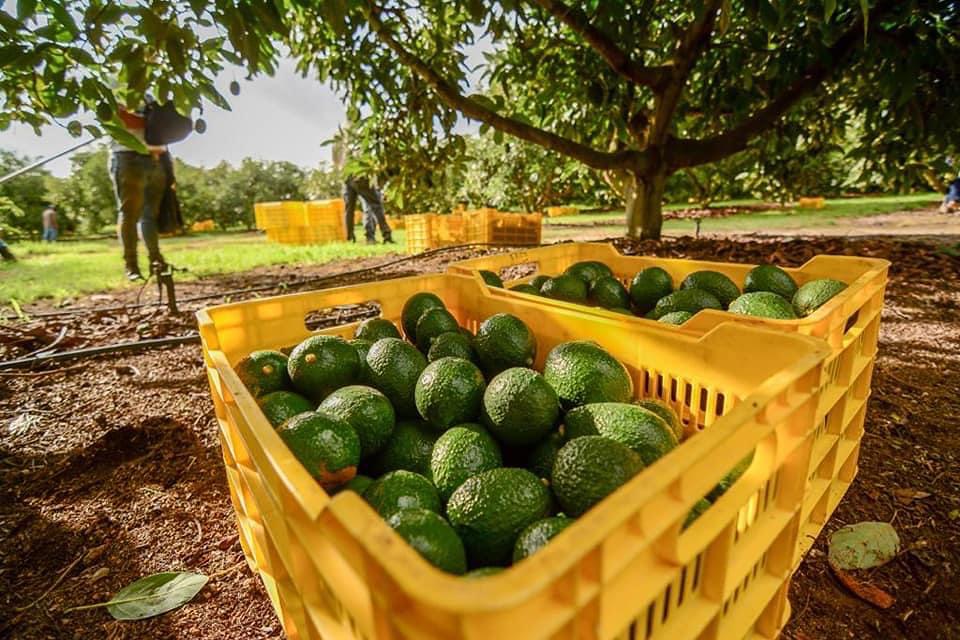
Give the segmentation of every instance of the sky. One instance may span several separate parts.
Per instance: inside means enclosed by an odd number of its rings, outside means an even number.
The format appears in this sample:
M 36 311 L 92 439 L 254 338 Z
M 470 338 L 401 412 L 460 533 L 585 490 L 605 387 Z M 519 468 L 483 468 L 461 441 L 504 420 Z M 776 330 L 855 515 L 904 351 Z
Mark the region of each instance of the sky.
M 322 161 L 330 161 L 331 147 L 322 145 L 345 119 L 345 107 L 331 88 L 310 77 L 303 78 L 296 72 L 292 60 L 282 60 L 274 77 L 258 76 L 249 81 L 244 80 L 245 72 L 241 69 L 226 68 L 216 81 L 218 89 L 230 100 L 232 111 L 226 111 L 207 103 L 203 116 L 208 127 L 204 134 L 191 134 L 186 140 L 171 146 L 171 153 L 190 164 L 211 167 L 224 159 L 236 165 L 244 156 L 267 160 L 286 160 L 307 168 L 315 167 Z M 65 129 L 55 125 L 46 127 L 39 138 L 30 126 L 12 125 L 9 129 L 0 133 L 0 147 L 33 157 L 53 155 L 76 144 L 78 140 L 70 136 Z M 64 176 L 70 172 L 69 156 L 54 161 L 45 166 L 55 175 Z M 240 81 L 241 91 L 239 96 L 229 95 L 228 86 L 233 79 Z

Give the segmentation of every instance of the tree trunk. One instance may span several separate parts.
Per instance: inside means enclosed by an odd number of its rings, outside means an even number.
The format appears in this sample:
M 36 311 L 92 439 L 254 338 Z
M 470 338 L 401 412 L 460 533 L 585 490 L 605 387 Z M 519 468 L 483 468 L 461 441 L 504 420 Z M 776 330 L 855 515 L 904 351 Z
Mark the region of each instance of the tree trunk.
M 666 173 L 656 173 L 649 176 L 635 176 L 628 186 L 626 201 L 626 206 L 628 229 L 628 236 L 643 239 L 660 239 L 662 223 L 662 202 L 666 178 Z

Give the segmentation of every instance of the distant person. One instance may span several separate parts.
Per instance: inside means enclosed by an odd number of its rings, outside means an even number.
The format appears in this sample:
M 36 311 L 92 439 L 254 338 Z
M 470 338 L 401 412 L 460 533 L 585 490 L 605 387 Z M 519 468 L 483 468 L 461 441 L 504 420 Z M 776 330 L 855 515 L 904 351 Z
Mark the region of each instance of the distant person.
M 946 196 L 939 210 L 940 213 L 945 214 L 960 211 L 960 175 L 954 181 L 949 184 Z
M 354 229 L 354 214 L 358 196 L 363 200 L 363 223 L 367 244 L 376 244 L 375 231 L 379 227 L 384 244 L 393 244 L 392 231 L 386 219 L 383 204 L 382 193 L 364 176 L 348 176 L 343 186 L 344 217 L 348 241 L 355 242 Z
M 122 245 L 126 277 L 132 281 L 143 279 L 137 256 L 137 230 L 147 249 L 151 272 L 166 269 L 166 263 L 159 249 L 158 219 L 165 202 L 176 206 L 172 159 L 166 145 L 185 138 L 193 128 L 193 120 L 177 113 L 171 104 L 159 105 L 148 97 L 147 104 L 143 111 L 131 112 L 121 107 L 117 113 L 126 130 L 145 145 L 148 153 L 142 153 L 114 141 L 111 147 L 110 171 L 113 179 L 118 205 L 118 235 Z
M 42 211 L 42 221 L 43 231 L 42 240 L 45 242 L 56 242 L 58 234 L 57 212 L 54 204 L 50 204 Z
M 0 256 L 3 260 L 9 262 L 13 262 L 17 260 L 7 245 L 2 238 L 2 230 L 0 230 Z

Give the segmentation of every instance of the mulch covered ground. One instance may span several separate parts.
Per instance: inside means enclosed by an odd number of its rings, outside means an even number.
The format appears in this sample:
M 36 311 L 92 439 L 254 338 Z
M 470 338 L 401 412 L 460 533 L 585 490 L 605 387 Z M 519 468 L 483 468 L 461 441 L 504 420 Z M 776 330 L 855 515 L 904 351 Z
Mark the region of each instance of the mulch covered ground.
M 248 572 L 238 543 L 199 346 L 188 346 L 95 358 L 30 372 L 0 373 L 0 638 L 278 638 L 283 634 L 258 579 Z M 891 594 L 896 604 L 884 611 L 858 598 L 839 583 L 827 565 L 823 535 L 795 576 L 791 592 L 793 616 L 783 635 L 796 640 L 827 638 L 960 638 L 960 434 L 960 261 L 919 243 L 833 239 L 776 243 L 681 239 L 661 244 L 617 241 L 623 252 L 798 265 L 816 253 L 842 253 L 885 257 L 893 262 L 858 478 L 825 531 L 864 520 L 892 521 L 904 544 L 897 559 L 858 578 Z M 76 300 L 73 307 L 83 313 L 0 325 L 0 361 L 26 355 L 60 338 L 59 349 L 191 332 L 193 317 L 169 318 L 148 308 L 98 314 L 93 308 L 134 302 L 135 289 L 104 298 Z M 142 622 L 115 623 L 102 609 L 65 613 L 66 608 L 105 600 L 127 583 L 149 573 L 181 569 L 205 572 L 213 578 L 195 601 L 172 613 Z M 307 269 L 263 269 L 236 276 L 206 279 L 177 288 L 182 298 L 331 275 L 359 268 L 353 261 Z M 472 252 L 458 251 L 324 282 L 324 286 L 441 268 L 446 261 L 464 258 Z M 189 311 L 208 301 L 182 304 Z

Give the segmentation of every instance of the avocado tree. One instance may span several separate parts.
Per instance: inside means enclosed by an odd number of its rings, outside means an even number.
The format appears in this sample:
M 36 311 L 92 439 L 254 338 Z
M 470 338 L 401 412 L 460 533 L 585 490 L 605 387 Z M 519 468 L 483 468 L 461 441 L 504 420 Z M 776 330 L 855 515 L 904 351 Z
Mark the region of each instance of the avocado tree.
M 664 185 L 671 173 L 727 159 L 766 134 L 813 94 L 861 118 L 874 143 L 864 154 L 902 154 L 904 147 L 956 148 L 960 133 L 950 112 L 960 101 L 960 76 L 955 63 L 960 52 L 960 5 L 949 0 L 683 0 L 590 0 L 569 4 L 561 0 L 502 0 L 498 2 L 429 0 L 338 0 L 320 3 L 303 0 L 203 0 L 123 3 L 101 0 L 68 3 L 18 1 L 19 15 L 0 14 L 0 129 L 12 118 L 39 124 L 51 117 L 66 118 L 81 108 L 92 109 L 113 136 L 124 135 L 113 118 L 114 95 L 133 105 L 149 90 L 188 109 L 205 100 L 228 107 L 210 79 L 226 62 L 243 62 L 251 73 L 272 70 L 283 42 L 303 70 L 333 83 L 348 100 L 350 120 L 402 121 L 405 127 L 382 130 L 382 135 L 431 136 L 454 131 L 460 116 L 482 123 L 482 127 L 535 144 L 610 174 L 626 185 L 629 234 L 659 238 Z M 898 170 L 892 155 L 885 170 Z M 66 124 L 79 133 L 80 123 Z

